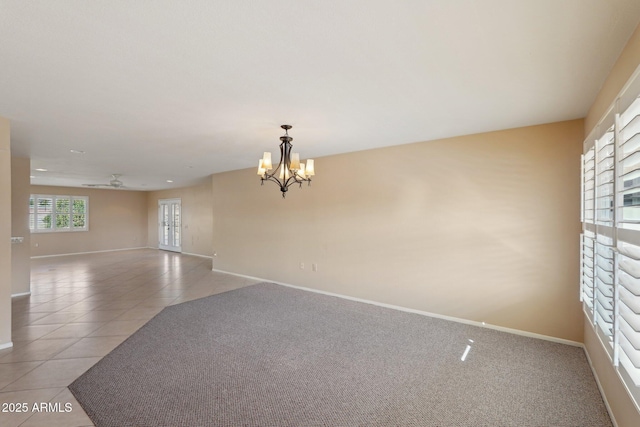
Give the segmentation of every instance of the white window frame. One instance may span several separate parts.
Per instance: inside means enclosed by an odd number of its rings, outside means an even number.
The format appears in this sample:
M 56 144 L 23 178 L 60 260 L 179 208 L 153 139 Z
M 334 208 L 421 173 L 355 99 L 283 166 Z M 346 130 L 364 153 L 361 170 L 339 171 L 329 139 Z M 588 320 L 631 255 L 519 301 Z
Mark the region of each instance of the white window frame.
M 52 233 L 89 231 L 89 196 L 56 195 L 36 194 L 32 194 L 29 201 L 34 200 L 34 210 L 29 212 L 29 225 L 31 233 Z M 46 214 L 51 216 L 51 228 L 42 229 L 37 227 L 39 215 L 37 207 L 39 199 L 52 199 L 52 212 Z M 68 199 L 70 203 L 69 207 L 70 211 L 69 213 L 64 213 L 64 215 L 70 215 L 69 228 L 60 228 L 56 227 L 57 222 L 56 217 L 58 213 L 56 209 L 58 199 Z M 73 224 L 73 206 L 75 200 L 80 200 L 84 201 L 85 209 L 85 219 L 83 227 L 75 227 Z M 31 217 L 33 214 L 33 222 Z
M 626 170 L 625 161 L 640 152 L 637 140 L 631 146 L 625 145 L 629 140 L 629 131 L 623 130 L 629 121 L 630 114 L 638 115 L 637 105 L 640 100 L 640 68 L 639 66 L 601 120 L 584 142 L 582 159 L 581 198 L 582 231 L 580 249 L 580 298 L 583 303 L 583 310 L 636 407 L 640 412 L 640 369 L 631 362 L 630 355 L 637 360 L 640 353 L 637 345 L 640 320 L 640 313 L 629 309 L 627 298 L 632 297 L 637 305 L 637 290 L 635 296 L 628 291 L 640 281 L 640 220 L 635 213 L 629 214 L 623 209 L 640 208 L 637 204 L 624 205 L 624 198 L 628 192 L 635 189 L 637 184 L 625 187 L 624 182 L 632 180 L 628 174 L 637 173 L 637 155 Z M 613 152 L 600 150 L 602 140 L 613 127 L 614 135 Z M 596 249 L 598 238 L 606 244 L 605 251 Z M 608 174 L 598 183 L 598 172 Z M 637 344 L 630 346 L 628 337 L 632 337 Z M 613 175 L 612 187 L 604 189 Z M 608 164 L 598 171 L 598 164 Z M 634 324 L 635 332 L 629 328 L 630 322 Z M 634 109 L 628 109 L 635 103 Z

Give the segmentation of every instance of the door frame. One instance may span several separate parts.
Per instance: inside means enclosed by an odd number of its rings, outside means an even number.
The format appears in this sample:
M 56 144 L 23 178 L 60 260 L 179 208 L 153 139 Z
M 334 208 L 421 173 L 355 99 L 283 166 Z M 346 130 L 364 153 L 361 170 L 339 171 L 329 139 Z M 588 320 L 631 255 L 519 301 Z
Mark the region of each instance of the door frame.
M 181 243 L 182 245 L 182 213 L 181 198 L 173 198 L 169 199 L 158 199 L 158 249 L 176 252 L 182 252 Z M 171 224 L 168 225 L 170 229 L 169 234 L 170 240 L 168 245 L 163 244 L 161 239 L 163 235 L 165 225 L 162 216 L 162 209 L 164 204 L 170 209 L 173 204 L 179 205 L 179 220 L 178 218 L 179 238 L 180 241 L 177 246 L 173 240 L 175 236 L 175 223 L 174 218 L 170 219 Z M 170 210 L 169 216 L 171 216 L 171 212 Z

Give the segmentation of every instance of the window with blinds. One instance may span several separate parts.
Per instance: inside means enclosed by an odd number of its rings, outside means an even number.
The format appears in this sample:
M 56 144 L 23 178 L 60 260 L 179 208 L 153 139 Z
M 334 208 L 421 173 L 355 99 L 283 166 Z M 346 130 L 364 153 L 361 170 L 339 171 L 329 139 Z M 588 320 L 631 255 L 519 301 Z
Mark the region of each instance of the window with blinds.
M 595 149 L 591 147 L 583 157 L 583 177 L 582 181 L 583 191 L 583 222 L 594 223 L 595 216 L 594 215 L 595 191 Z
M 617 337 L 617 342 L 619 349 L 617 356 L 619 362 L 635 385 L 640 388 L 640 247 L 623 242 L 619 242 L 618 247 L 619 257 L 618 264 L 619 268 L 618 277 L 618 290 L 619 296 L 617 310 L 617 318 L 619 329 L 619 333 Z
M 612 239 L 602 235 L 598 235 L 595 244 L 595 256 L 594 260 L 595 268 L 594 323 L 598 328 L 598 332 L 604 335 L 606 343 L 613 349 L 613 331 L 614 309 L 614 258 L 613 243 Z
M 596 152 L 595 160 L 596 162 L 595 192 L 596 204 L 596 223 L 599 224 L 613 226 L 614 205 L 614 132 L 612 126 L 602 137 L 595 142 Z
M 622 199 L 620 226 L 626 228 L 640 230 L 640 113 L 640 98 L 637 98 L 629 108 L 620 117 L 618 121 L 620 128 L 619 137 L 621 162 L 620 160 L 622 186 L 620 191 Z
M 640 96 L 640 71 L 635 80 L 626 88 L 635 90 L 635 97 L 621 96 L 603 119 L 598 129 L 586 140 L 582 160 L 582 214 L 583 231 L 580 237 L 580 297 L 586 314 L 607 351 L 619 375 L 640 408 Z
M 585 308 L 592 317 L 594 305 L 594 299 L 595 295 L 594 290 L 594 245 L 595 234 L 587 230 L 581 234 L 581 299 L 586 306 Z
M 31 195 L 29 202 L 29 225 L 31 232 L 85 231 L 88 231 L 88 197 L 82 196 L 37 195 Z

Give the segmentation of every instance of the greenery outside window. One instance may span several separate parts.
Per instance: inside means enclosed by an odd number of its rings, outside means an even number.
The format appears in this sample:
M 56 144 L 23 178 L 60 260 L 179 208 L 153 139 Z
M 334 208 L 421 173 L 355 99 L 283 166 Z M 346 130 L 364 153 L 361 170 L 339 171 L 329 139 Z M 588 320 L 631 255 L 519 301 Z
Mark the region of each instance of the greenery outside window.
M 31 232 L 53 232 L 76 231 L 88 231 L 88 197 L 84 196 L 35 195 L 31 195 L 29 203 L 29 225 Z

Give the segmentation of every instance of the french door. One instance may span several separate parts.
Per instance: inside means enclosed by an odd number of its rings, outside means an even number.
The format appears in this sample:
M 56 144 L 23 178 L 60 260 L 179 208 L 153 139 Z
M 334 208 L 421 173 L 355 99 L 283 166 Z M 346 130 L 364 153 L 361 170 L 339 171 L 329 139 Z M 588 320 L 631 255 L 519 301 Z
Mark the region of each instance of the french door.
M 177 252 L 181 252 L 181 199 L 161 199 L 158 203 L 159 249 Z

